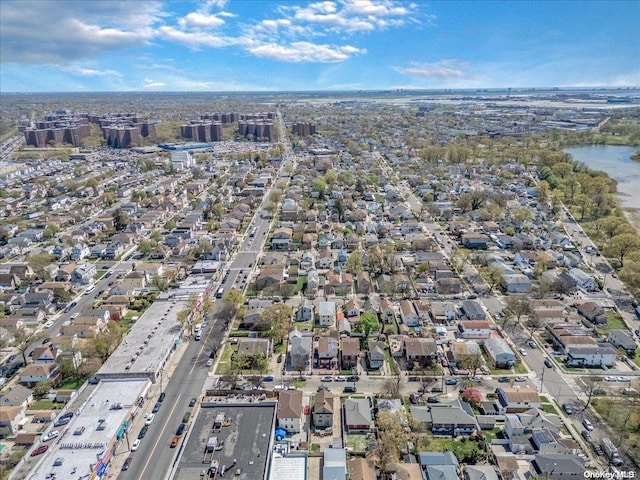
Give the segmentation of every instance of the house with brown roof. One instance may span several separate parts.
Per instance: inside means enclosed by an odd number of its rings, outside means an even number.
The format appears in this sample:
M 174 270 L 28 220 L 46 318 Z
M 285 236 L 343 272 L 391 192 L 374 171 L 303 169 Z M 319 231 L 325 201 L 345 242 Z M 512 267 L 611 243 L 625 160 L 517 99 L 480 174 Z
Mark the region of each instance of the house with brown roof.
M 433 364 L 437 357 L 437 353 L 436 344 L 434 340 L 430 338 L 413 338 L 404 336 L 403 339 L 403 346 L 404 354 L 408 369 L 412 368 L 415 363 L 422 367 L 428 366 Z
M 259 274 L 256 280 L 256 287 L 259 289 L 263 289 L 270 286 L 277 285 L 281 284 L 285 279 L 285 264 L 275 264 L 273 265 L 268 265 L 262 266 Z
M 337 332 L 331 332 L 335 335 L 319 337 L 316 350 L 317 364 L 318 368 L 325 369 L 338 369 L 338 358 L 339 350 Z
M 48 364 L 41 364 L 33 363 L 26 366 L 21 373 L 19 377 L 19 383 L 24 386 L 32 388 L 37 384 L 41 382 L 50 381 L 55 385 L 61 380 L 62 376 L 58 365 L 54 363 Z
M 541 401 L 537 391 L 535 389 L 527 387 L 521 388 L 507 387 L 496 389 L 496 399 L 495 403 L 497 414 L 517 413 L 524 412 L 533 408 L 541 408 Z
M 301 430 L 303 415 L 302 397 L 304 393 L 300 390 L 285 390 L 278 393 L 278 406 L 276 416 L 279 427 L 283 428 L 289 433 L 299 433 Z
M 460 321 L 458 325 L 458 331 L 460 332 L 460 336 L 465 339 L 483 339 L 490 338 L 491 332 L 490 323 L 485 320 L 470 320 L 466 321 Z
M 365 295 L 371 293 L 372 285 L 369 272 L 363 270 L 357 273 L 356 282 L 356 293 Z
M 342 343 L 341 354 L 341 363 L 342 369 L 350 369 L 356 367 L 358 363 L 360 355 L 360 342 L 358 338 L 345 338 L 340 342 Z
M 352 293 L 353 285 L 353 277 L 351 274 L 342 272 L 337 274 L 330 272 L 326 274 L 325 289 L 326 295 L 348 295 Z
M 33 350 L 33 354 L 32 358 L 34 363 L 41 364 L 51 364 L 55 363 L 61 352 L 58 348 L 53 348 L 55 347 L 48 346 L 38 347 Z
M 15 436 L 25 420 L 25 412 L 24 408 L 17 406 L 2 406 L 0 409 L 0 438 L 5 439 L 5 438 Z
M 461 283 L 459 279 L 455 278 L 441 278 L 436 281 L 436 292 L 439 294 L 459 294 L 461 291 Z
M 334 403 L 334 395 L 328 390 L 321 389 L 315 396 L 313 412 L 313 421 L 315 428 L 331 428 L 333 423 Z

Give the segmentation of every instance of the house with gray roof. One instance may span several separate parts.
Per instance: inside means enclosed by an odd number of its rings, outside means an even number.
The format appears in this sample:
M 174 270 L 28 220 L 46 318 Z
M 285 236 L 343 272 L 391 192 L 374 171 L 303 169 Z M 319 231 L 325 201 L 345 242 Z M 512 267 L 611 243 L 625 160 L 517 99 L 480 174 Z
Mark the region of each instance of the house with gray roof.
M 373 426 L 373 420 L 371 408 L 369 402 L 366 398 L 348 398 L 344 403 L 344 420 L 346 431 L 349 433 L 366 433 L 370 431 Z
M 628 330 L 613 330 L 608 333 L 607 340 L 616 348 L 620 348 L 624 350 L 629 357 L 633 358 L 635 355 L 637 346 L 631 334 Z
M 346 449 L 341 448 L 327 448 L 324 452 L 324 459 L 322 476 L 323 480 L 346 480 L 347 474 Z
M 426 480 L 456 480 L 460 479 L 460 467 L 455 455 L 451 452 L 420 452 L 418 455 L 418 461 L 423 471 Z
M 438 436 L 457 437 L 463 435 L 468 435 L 478 430 L 478 426 L 474 416 L 469 414 L 462 408 L 458 402 L 453 402 L 450 404 L 436 404 L 431 406 L 430 415 L 430 427 L 434 436 Z
M 515 354 L 504 339 L 500 338 L 491 338 L 486 340 L 483 345 L 486 352 L 490 360 L 496 368 L 508 368 L 515 364 L 516 358 Z
M 465 480 L 500 480 L 494 466 L 490 465 L 467 465 L 465 472 Z
M 310 360 L 313 348 L 313 339 L 311 335 L 305 335 L 295 328 L 289 335 L 289 349 L 287 361 L 288 367 L 294 370 L 302 371 L 306 371 L 310 363 Z
M 579 457 L 575 455 L 559 454 L 537 454 L 531 463 L 529 472 L 532 479 L 542 477 L 549 480 L 563 480 L 569 478 L 583 478 L 585 471 L 583 460 Z

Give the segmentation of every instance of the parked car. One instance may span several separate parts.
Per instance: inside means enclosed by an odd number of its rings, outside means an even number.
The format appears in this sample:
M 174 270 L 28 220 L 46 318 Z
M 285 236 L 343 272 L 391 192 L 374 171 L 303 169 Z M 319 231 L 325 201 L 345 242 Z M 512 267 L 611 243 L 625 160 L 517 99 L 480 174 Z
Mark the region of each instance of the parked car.
M 337 382 L 344 382 L 346 381 L 346 377 L 344 376 L 336 376 L 334 380 Z
M 141 440 L 142 439 L 145 437 L 147 432 L 148 432 L 149 427 L 150 426 L 146 425 L 142 427 L 137 438 Z
M 196 397 L 192 397 L 189 403 L 189 407 L 193 407 L 196 403 L 197 400 Z
M 274 381 L 274 376 L 272 375 L 268 375 L 263 377 L 263 381 L 267 382 L 271 382 Z
M 545 359 L 544 361 L 544 365 L 549 368 L 553 368 L 553 363 L 549 360 L 551 359 Z
M 332 382 L 333 380 L 334 379 L 330 376 L 325 376 L 320 378 L 321 382 Z
M 574 411 L 573 410 L 573 409 L 569 404 L 565 403 L 562 406 L 563 410 L 565 411 L 567 415 L 572 415 Z
M 442 393 L 443 391 L 442 387 L 439 386 L 435 386 L 431 388 L 431 392 L 436 393 Z
M 582 437 L 587 441 L 591 441 L 592 440 L 592 436 L 590 432 L 591 431 L 585 430 L 584 429 L 581 433 Z
M 355 376 L 354 375 L 347 377 L 347 381 L 350 382 L 355 382 L 359 381 L 359 376 Z
M 132 461 L 132 457 L 130 455 L 125 461 L 122 466 L 122 471 L 125 471 L 129 469 Z
M 515 377 L 515 382 L 526 382 L 527 378 L 523 376 L 519 376 Z
M 155 414 L 151 413 L 147 415 L 145 419 L 145 425 L 150 425 L 153 421 L 155 417 Z
M 440 403 L 439 399 L 436 397 L 428 397 L 427 399 L 427 403 Z
M 40 455 L 46 452 L 49 448 L 49 446 L 47 445 L 41 445 L 35 449 L 31 452 L 30 456 L 33 457 Z
M 524 348 L 520 347 L 519 350 L 520 354 L 523 356 L 527 356 L 527 352 Z
M 54 430 L 42 436 L 42 442 L 46 442 L 56 438 L 59 436 L 60 432 L 58 430 Z
M 167 393 L 163 392 L 159 395 L 158 402 L 163 402 L 164 398 L 165 400 L 166 395 L 166 394 Z
M 208 367 L 211 367 L 213 364 L 213 359 L 211 358 L 209 358 L 206 363 L 207 368 Z
M 448 385 L 456 385 L 458 383 L 457 379 L 453 378 L 449 378 L 445 380 L 445 384 Z
M 536 347 L 536 343 L 531 340 L 530 339 L 527 343 L 529 347 L 535 349 Z
M 508 383 L 510 382 L 510 378 L 505 376 L 501 376 L 503 377 L 499 377 L 498 380 L 499 383 Z
M 583 426 L 584 426 L 587 431 L 593 431 L 594 429 L 594 427 L 592 423 L 586 418 L 585 417 L 582 421 Z
M 355 393 L 357 390 L 355 386 L 348 385 L 344 387 L 343 390 L 344 393 Z
M 137 450 L 138 449 L 141 442 L 141 440 L 139 439 L 135 439 L 131 447 L 131 450 L 132 452 Z

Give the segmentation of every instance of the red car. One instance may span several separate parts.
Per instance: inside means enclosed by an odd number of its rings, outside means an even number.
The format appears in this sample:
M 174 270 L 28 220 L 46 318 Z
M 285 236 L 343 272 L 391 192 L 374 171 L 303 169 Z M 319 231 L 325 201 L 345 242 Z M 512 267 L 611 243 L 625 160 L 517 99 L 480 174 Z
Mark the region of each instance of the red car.
M 47 445 L 40 445 L 40 446 L 32 451 L 31 456 L 32 457 L 34 457 L 40 455 L 44 453 L 48 450 L 49 446 Z

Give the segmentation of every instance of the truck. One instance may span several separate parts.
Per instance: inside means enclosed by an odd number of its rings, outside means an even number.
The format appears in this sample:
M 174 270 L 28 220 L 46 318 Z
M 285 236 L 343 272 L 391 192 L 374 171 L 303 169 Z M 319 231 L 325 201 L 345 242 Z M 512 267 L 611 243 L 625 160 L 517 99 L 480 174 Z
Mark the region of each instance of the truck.
M 603 451 L 609 460 L 613 465 L 620 465 L 623 463 L 617 448 L 609 438 L 604 438 L 601 440 L 601 444 Z

